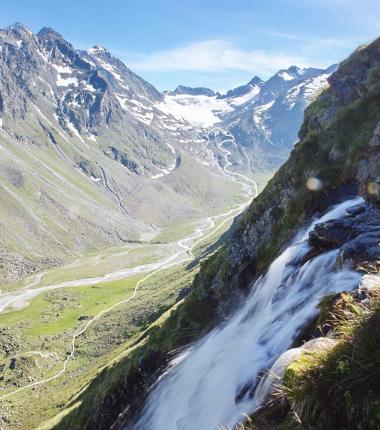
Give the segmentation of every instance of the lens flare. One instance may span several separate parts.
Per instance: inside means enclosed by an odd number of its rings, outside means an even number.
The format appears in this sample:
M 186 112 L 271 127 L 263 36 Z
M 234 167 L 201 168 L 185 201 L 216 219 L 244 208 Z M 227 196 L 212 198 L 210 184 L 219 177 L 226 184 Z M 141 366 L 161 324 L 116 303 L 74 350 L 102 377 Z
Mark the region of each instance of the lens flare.
M 319 179 L 315 177 L 309 177 L 306 183 L 306 186 L 309 190 L 314 191 L 320 191 L 323 187 L 322 181 Z
M 370 195 L 378 195 L 380 194 L 379 189 L 379 184 L 375 182 L 369 182 L 367 186 L 367 190 Z

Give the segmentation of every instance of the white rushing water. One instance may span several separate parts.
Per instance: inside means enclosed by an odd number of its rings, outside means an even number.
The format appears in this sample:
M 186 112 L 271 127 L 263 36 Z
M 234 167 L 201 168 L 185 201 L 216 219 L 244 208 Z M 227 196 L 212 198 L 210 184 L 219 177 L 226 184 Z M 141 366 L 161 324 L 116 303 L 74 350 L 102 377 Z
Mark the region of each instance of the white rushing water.
M 266 392 L 261 386 L 256 390 L 260 373 L 271 366 L 282 353 L 291 347 L 292 342 L 302 328 L 317 312 L 316 307 L 323 297 L 330 293 L 353 289 L 360 282 L 360 275 L 347 269 L 333 270 L 338 250 L 330 251 L 313 258 L 302 265 L 300 263 L 310 248 L 305 239 L 316 223 L 341 217 L 347 208 L 359 203 L 361 199 L 354 199 L 338 205 L 299 234 L 292 243 L 271 265 L 266 275 L 257 281 L 245 303 L 223 326 L 215 329 L 173 361 L 150 395 L 138 421 L 128 428 L 135 430 L 209 430 L 224 428 L 230 429 L 247 414 L 260 407 Z

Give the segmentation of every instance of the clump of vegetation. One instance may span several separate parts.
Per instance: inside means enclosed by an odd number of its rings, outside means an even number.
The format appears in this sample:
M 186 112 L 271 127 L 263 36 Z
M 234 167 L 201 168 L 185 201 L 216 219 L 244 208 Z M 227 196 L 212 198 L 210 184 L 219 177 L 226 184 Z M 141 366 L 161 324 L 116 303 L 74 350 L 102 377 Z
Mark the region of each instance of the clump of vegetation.
M 257 427 L 256 427 L 252 418 L 247 416 L 246 418 L 246 422 L 237 424 L 235 430 L 257 430 Z
M 284 377 L 283 390 L 290 404 L 292 414 L 296 419 L 294 424 L 302 429 L 311 428 L 327 430 L 332 429 L 380 429 L 380 285 L 369 293 L 368 299 L 363 302 L 356 301 L 352 294 L 343 294 L 335 306 L 329 320 L 334 324 L 334 332 L 339 341 L 335 347 L 327 352 L 305 353 L 288 367 Z

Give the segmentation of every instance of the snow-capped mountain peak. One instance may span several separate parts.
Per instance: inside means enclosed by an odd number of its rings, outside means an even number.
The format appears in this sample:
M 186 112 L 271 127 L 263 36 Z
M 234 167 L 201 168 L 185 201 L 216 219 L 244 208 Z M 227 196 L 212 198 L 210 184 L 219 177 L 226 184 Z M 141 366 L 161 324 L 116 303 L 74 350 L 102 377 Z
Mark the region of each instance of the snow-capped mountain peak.
M 171 150 L 166 143 L 167 138 L 190 143 L 196 134 L 211 131 L 215 126 L 241 130 L 236 137 L 237 144 L 249 147 L 256 144 L 264 145 L 269 142 L 289 148 L 295 141 L 303 110 L 316 92 L 326 84 L 327 76 L 334 70 L 302 69 L 295 66 L 280 71 L 265 82 L 256 75 L 246 84 L 230 90 L 224 96 L 210 88 L 179 86 L 175 91 L 162 94 L 150 84 L 134 73 L 105 47 L 97 45 L 86 51 L 78 51 L 58 33 L 46 26 L 35 35 L 19 23 L 10 28 L 0 31 L 0 38 L 3 42 L 3 54 L 7 56 L 4 73 L 10 79 L 17 78 L 34 98 L 33 104 L 47 117 L 54 118 L 60 130 L 81 140 L 90 138 L 105 146 L 104 151 L 112 157 L 121 157 L 114 150 L 109 150 L 106 136 L 109 132 L 117 135 L 120 146 L 127 147 L 136 154 L 125 164 L 134 171 L 144 175 L 156 170 L 146 158 L 146 152 L 140 145 L 140 133 L 147 133 L 152 144 L 151 148 L 155 148 L 173 163 Z M 25 96 L 15 82 L 15 90 L 9 98 L 5 90 L 3 103 L 15 118 L 23 116 L 28 109 Z M 283 131 L 287 120 L 289 130 Z M 155 160 L 155 164 L 164 165 L 162 161 Z M 288 115 L 292 115 L 292 122 L 288 122 Z M 149 149 L 149 158 L 155 150 Z M 142 158 L 135 162 L 137 154 Z
M 107 48 L 102 45 L 94 45 L 92 48 L 88 49 L 88 53 L 92 55 L 108 54 L 110 54 L 110 52 Z
M 28 27 L 23 24 L 19 22 L 15 22 L 15 23 L 11 25 L 6 28 L 7 30 L 31 35 L 32 33 L 32 32 Z
M 321 90 L 329 85 L 327 79 L 335 70 L 337 66 L 332 66 L 326 70 L 311 68 L 301 68 L 294 66 L 287 69 L 281 70 L 265 82 L 256 76 L 247 84 L 231 90 L 221 96 L 212 96 L 184 94 L 179 92 L 167 93 L 160 108 L 178 119 L 184 120 L 197 127 L 210 128 L 217 127 L 230 130 L 241 152 L 241 158 L 240 163 L 246 163 L 250 158 L 249 168 L 255 168 L 255 163 L 259 163 L 256 168 L 261 168 L 263 163 L 268 163 L 267 168 L 278 167 L 287 155 L 297 139 L 297 135 L 303 116 L 304 109 Z M 264 162 L 265 156 L 257 156 L 266 152 L 273 154 Z M 277 148 L 276 153 L 268 148 L 268 144 L 273 145 Z

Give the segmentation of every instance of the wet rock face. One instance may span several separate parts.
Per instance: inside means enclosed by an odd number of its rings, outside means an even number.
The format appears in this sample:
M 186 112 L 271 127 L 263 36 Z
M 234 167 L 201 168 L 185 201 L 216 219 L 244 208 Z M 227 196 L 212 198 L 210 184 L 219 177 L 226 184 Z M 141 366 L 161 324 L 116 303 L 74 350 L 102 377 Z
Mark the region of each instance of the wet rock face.
M 359 264 L 362 262 L 376 262 L 380 257 L 380 231 L 370 231 L 370 232 L 361 234 L 354 239 L 346 243 L 341 249 L 338 259 L 338 265 L 350 264 L 354 265 L 355 263 Z
M 353 234 L 352 228 L 352 224 L 349 220 L 343 219 L 341 220 L 335 220 L 329 221 L 316 225 L 315 229 L 310 233 L 309 238 L 309 243 L 313 246 L 324 248 L 335 248 L 339 246 L 348 241 Z
M 337 264 L 341 266 L 346 264 L 354 266 L 365 261 L 374 262 L 380 258 L 380 211 L 377 207 L 364 203 L 350 209 L 345 217 L 315 225 L 314 229 L 309 236 L 309 244 L 316 250 L 322 251 L 328 249 L 340 248 Z

